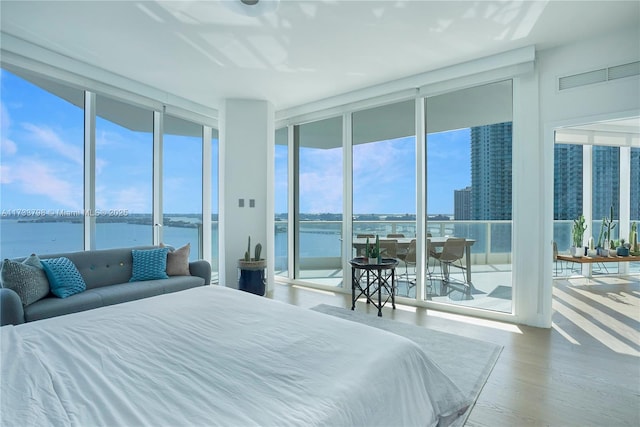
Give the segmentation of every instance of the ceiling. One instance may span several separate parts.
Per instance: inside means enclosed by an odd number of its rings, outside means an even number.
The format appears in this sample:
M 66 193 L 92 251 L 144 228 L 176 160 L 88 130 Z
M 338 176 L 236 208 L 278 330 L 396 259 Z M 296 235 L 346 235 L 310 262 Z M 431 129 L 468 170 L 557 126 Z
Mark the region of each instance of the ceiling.
M 237 0 L 215 1 L 2 1 L 0 5 L 1 32 L 210 108 L 219 108 L 225 98 L 267 99 L 278 111 L 451 65 L 530 45 L 543 49 L 640 24 L 640 1 L 359 1 L 287 1 L 261 0 L 258 6 L 269 10 L 262 14 Z

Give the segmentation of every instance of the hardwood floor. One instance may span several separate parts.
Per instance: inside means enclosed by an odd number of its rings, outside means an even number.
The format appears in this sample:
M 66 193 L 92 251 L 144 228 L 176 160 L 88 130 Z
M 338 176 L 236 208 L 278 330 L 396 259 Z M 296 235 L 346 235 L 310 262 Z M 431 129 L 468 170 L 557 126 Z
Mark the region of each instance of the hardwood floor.
M 633 276 L 629 278 L 568 279 L 555 281 L 553 327 L 545 329 L 514 325 L 462 316 L 419 308 L 400 306 L 394 311 L 387 305 L 382 314 L 387 318 L 499 344 L 504 348 L 465 425 L 472 426 L 640 426 L 640 277 Z M 350 296 L 277 283 L 270 298 L 309 308 L 322 303 L 350 308 Z M 355 310 L 375 312 L 369 307 L 359 303 Z

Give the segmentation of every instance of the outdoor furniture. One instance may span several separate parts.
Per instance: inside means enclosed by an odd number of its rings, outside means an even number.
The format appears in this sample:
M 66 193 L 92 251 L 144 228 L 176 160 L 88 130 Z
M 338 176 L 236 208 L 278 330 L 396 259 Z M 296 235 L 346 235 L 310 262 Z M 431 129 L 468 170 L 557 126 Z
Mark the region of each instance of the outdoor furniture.
M 576 257 L 570 255 L 562 254 L 557 254 L 557 260 L 568 262 L 571 262 L 579 264 L 586 264 L 590 266 L 593 264 L 605 263 L 620 262 L 640 262 L 640 256 L 613 256 L 605 257 L 601 256 L 591 257 L 588 256 Z M 591 276 L 591 269 L 588 270 L 587 278 Z
M 380 249 L 381 255 L 387 258 L 397 258 L 398 246 L 398 240 L 393 239 L 391 240 L 385 239 L 383 240 L 379 240 Z
M 373 304 L 378 310 L 378 316 L 382 317 L 382 308 L 390 298 L 391 300 L 393 309 L 395 309 L 395 269 L 398 263 L 397 258 L 383 258 L 380 263 L 370 264 L 366 258 L 358 257 L 349 261 L 352 267 L 352 305 L 351 310 L 355 310 L 355 303 L 361 296 L 365 295 L 367 304 Z M 382 298 L 382 292 L 387 293 L 383 302 Z M 377 292 L 377 302 L 375 297 Z
M 465 267 L 466 275 L 466 282 L 471 285 L 472 281 L 471 274 L 471 247 L 475 244 L 476 240 L 467 238 L 464 238 L 465 244 L 465 259 L 466 263 Z M 430 242 L 428 246 L 427 250 L 441 248 L 443 247 L 448 237 L 431 237 L 427 236 Z M 411 242 L 415 238 L 397 238 L 398 246 L 398 253 L 400 253 L 407 250 Z M 356 253 L 359 255 L 363 253 L 363 249 L 366 244 L 366 238 L 356 238 L 352 242 L 353 247 L 356 249 Z M 380 243 L 387 239 L 385 238 L 380 238 Z
M 448 238 L 445 243 L 441 252 L 432 251 L 429 255 L 440 263 L 442 279 L 443 283 L 450 283 L 450 268 L 454 266 L 464 271 L 466 269 L 462 264 L 462 259 L 464 255 L 465 247 L 465 238 Z M 466 283 L 466 279 L 463 279 L 462 283 Z

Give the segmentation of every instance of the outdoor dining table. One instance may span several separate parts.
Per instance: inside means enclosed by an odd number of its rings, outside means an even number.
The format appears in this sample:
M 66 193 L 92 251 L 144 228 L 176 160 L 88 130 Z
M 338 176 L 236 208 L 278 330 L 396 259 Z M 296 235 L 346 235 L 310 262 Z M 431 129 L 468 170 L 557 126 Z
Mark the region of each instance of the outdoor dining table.
M 467 284 L 472 285 L 471 276 L 471 248 L 477 240 L 465 238 L 465 256 L 466 265 L 465 267 Z M 380 237 L 379 240 L 382 241 L 396 240 L 398 244 L 398 253 L 402 253 L 406 251 L 410 243 L 414 238 L 410 237 L 398 238 L 392 238 Z M 431 247 L 438 248 L 442 248 L 448 238 L 453 237 L 454 236 L 445 236 L 441 237 L 437 236 L 438 237 L 428 237 Z M 361 253 L 366 245 L 367 239 L 365 238 L 354 238 L 352 242 L 357 254 Z M 369 238 L 369 245 L 375 245 L 375 238 Z

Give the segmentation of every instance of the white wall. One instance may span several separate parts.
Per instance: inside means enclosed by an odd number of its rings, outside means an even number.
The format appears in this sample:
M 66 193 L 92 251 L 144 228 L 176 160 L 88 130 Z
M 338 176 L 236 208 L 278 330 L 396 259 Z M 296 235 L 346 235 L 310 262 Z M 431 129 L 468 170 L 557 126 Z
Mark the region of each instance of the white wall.
M 262 257 L 268 260 L 269 289 L 273 286 L 273 256 L 269 253 L 272 246 L 273 233 L 267 231 L 273 229 L 273 187 L 272 170 L 274 146 L 274 108 L 268 101 L 237 99 L 227 99 L 224 104 L 220 118 L 220 211 L 220 284 L 236 288 L 238 279 L 237 260 L 243 257 L 247 247 L 247 238 L 251 235 L 252 255 L 256 243 L 261 243 L 263 248 Z M 244 199 L 244 207 L 239 207 L 239 199 Z M 255 207 L 250 207 L 251 199 L 255 200 Z
M 640 28 L 630 28 L 626 30 L 589 40 L 539 52 L 537 58 L 539 67 L 541 119 L 542 124 L 552 123 L 584 117 L 612 115 L 621 112 L 640 109 L 640 79 L 634 77 L 558 91 L 557 77 L 571 75 L 640 60 Z
M 552 306 L 552 267 L 553 210 L 554 128 L 562 125 L 577 124 L 601 120 L 640 115 L 640 78 L 634 77 L 558 91 L 558 78 L 611 66 L 619 65 L 640 60 L 640 28 L 630 28 L 618 32 L 536 53 L 539 84 L 539 142 L 542 156 L 530 158 L 532 165 L 540 173 L 530 178 L 542 183 L 541 198 L 533 197 L 529 202 L 533 210 L 541 212 L 542 227 L 540 231 L 539 246 L 530 248 L 535 252 L 533 260 L 541 260 L 540 269 L 544 274 L 532 272 L 533 277 L 523 279 L 527 299 L 520 301 L 518 305 L 522 312 L 522 323 L 547 327 L 551 326 Z M 527 298 L 534 296 L 534 280 L 538 280 L 538 296 L 534 299 Z M 526 96 L 518 102 L 529 102 Z

